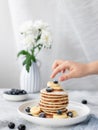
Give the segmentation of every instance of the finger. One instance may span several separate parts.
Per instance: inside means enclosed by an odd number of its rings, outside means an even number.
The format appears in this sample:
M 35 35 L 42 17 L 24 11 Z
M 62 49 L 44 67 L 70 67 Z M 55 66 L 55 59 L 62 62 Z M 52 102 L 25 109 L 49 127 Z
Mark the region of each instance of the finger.
M 63 60 L 57 60 L 53 63 L 52 67 L 52 71 L 54 69 L 62 63 L 63 63 Z
M 54 78 L 56 75 L 57 74 L 62 71 L 67 69 L 67 68 L 66 64 L 62 64 L 60 65 L 56 68 L 54 70 L 51 76 L 49 77 Z
M 67 74 L 63 74 L 59 79 L 59 81 L 63 81 L 73 78 L 73 73 L 69 73 Z
M 65 73 L 66 70 L 64 70 L 66 69 L 62 70 L 62 73 Z

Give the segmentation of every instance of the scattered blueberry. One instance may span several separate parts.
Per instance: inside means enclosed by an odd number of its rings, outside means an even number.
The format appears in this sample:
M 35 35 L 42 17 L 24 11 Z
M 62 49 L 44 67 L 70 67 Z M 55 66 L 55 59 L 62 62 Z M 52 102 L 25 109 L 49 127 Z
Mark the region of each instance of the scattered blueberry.
M 18 130 L 25 130 L 26 128 L 27 127 L 23 124 L 21 124 L 18 126 Z
M 71 117 L 72 119 L 73 115 L 73 114 L 70 110 L 68 113 L 67 111 L 67 116 Z
M 48 92 L 52 92 L 53 90 L 53 88 L 49 87 L 47 87 L 46 90 Z
M 28 107 L 24 110 L 29 113 L 30 111 L 30 107 Z
M 58 115 L 62 115 L 62 111 L 60 110 L 58 110 L 57 113 Z
M 15 128 L 15 124 L 13 122 L 9 122 L 8 125 L 8 126 L 10 129 L 14 129 Z
M 39 115 L 39 117 L 44 118 L 46 118 L 46 114 L 43 112 L 42 111 Z
M 58 81 L 56 80 L 54 81 L 53 82 L 53 83 L 58 84 Z
M 83 104 L 87 104 L 87 99 L 86 101 L 85 99 L 81 101 Z
M 28 115 L 30 116 L 34 116 L 33 115 L 29 113 Z

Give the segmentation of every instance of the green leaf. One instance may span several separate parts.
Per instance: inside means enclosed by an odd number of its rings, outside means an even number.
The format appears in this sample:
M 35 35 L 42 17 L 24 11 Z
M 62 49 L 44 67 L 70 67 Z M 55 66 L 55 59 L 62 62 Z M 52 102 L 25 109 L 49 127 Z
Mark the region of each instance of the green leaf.
M 36 62 L 36 59 L 34 55 L 32 55 L 31 58 L 33 62 Z
M 30 50 L 32 51 L 32 54 L 31 54 L 27 51 L 23 50 L 18 53 L 17 57 L 19 57 L 21 55 L 25 55 L 25 58 L 22 64 L 23 64 L 24 67 L 24 64 L 28 73 L 32 64 L 32 62 L 36 62 L 36 58 L 34 54 L 34 49 Z
M 23 50 L 21 50 L 17 55 L 18 58 L 20 55 L 27 55 L 29 53 L 27 51 Z
M 29 72 L 32 62 L 31 61 L 32 59 L 30 54 L 29 53 L 26 57 L 26 68 L 27 72 Z
M 25 59 L 22 64 L 23 64 L 23 67 L 26 63 L 26 59 Z

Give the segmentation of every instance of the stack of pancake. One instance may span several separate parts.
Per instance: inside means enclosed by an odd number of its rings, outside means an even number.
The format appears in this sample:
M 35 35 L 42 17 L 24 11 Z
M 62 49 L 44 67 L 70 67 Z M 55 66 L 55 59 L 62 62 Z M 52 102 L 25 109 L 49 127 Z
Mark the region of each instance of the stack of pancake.
M 58 82 L 51 82 L 53 81 L 49 82 L 48 81 L 47 86 L 48 88 L 52 88 L 52 91 L 50 92 L 48 92 L 46 88 L 41 90 L 41 92 L 40 103 L 39 103 L 41 110 L 47 114 L 52 114 L 52 115 L 56 113 L 57 113 L 58 110 L 62 111 L 62 113 L 66 113 L 67 112 L 67 108 L 66 108 L 68 105 L 68 95 L 62 88 Z

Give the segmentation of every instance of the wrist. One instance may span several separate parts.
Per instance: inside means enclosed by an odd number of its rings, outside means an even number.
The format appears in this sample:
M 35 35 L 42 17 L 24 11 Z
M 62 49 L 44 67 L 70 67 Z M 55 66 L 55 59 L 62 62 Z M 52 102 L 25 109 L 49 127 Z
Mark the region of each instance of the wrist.
M 98 62 L 91 62 L 87 64 L 88 75 L 97 74 L 98 74 Z

